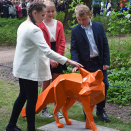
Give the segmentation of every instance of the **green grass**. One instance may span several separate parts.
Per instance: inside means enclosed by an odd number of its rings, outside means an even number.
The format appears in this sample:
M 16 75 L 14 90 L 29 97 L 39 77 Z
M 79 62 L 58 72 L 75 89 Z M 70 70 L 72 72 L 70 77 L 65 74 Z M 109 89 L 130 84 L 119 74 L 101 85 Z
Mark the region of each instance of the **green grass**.
M 12 109 L 13 104 L 18 95 L 19 90 L 19 86 L 13 83 L 9 82 L 2 78 L 0 80 L 0 131 L 4 131 L 6 126 L 8 123 Z M 99 125 L 111 128 L 119 129 L 121 131 L 130 131 L 131 127 L 131 123 L 124 122 L 120 120 L 119 119 L 112 116 L 109 116 L 111 120 L 111 122 L 107 123 L 100 121 L 97 116 L 93 113 L 95 118 L 97 121 L 97 125 Z M 71 119 L 77 120 L 85 122 L 84 118 L 83 111 L 82 107 L 78 104 L 74 104 L 68 111 L 69 117 Z M 37 114 L 36 117 L 36 128 L 37 128 L 46 124 L 50 123 L 54 121 L 54 118 L 44 118 L 40 117 L 40 114 Z M 26 118 L 23 118 L 20 116 L 18 121 L 17 124 L 23 131 L 26 131 L 27 129 Z M 52 114 L 54 106 L 54 104 L 50 104 L 49 106 L 48 104 L 48 109 L 51 114 Z M 39 91 L 40 93 L 40 89 L 39 87 Z

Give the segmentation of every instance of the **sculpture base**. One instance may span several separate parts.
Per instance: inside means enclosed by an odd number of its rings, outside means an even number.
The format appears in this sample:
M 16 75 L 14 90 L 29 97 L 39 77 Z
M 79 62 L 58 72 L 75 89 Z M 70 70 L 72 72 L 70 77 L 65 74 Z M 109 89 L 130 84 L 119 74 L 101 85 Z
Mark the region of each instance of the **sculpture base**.
M 42 131 L 93 131 L 90 129 L 86 129 L 85 126 L 85 122 L 78 121 L 76 120 L 71 120 L 73 121 L 72 125 L 67 125 L 64 118 L 60 119 L 59 121 L 64 124 L 64 127 L 62 128 L 58 128 L 55 121 L 51 123 L 38 128 L 36 128 Z M 115 129 L 114 129 L 101 126 L 97 125 L 96 126 L 98 131 L 120 131 Z

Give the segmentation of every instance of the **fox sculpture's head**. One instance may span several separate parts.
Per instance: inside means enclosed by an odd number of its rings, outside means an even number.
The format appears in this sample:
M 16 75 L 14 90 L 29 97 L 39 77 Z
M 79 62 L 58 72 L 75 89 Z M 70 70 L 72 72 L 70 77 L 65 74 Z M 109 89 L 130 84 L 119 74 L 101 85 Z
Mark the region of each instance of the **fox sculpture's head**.
M 82 76 L 82 90 L 78 93 L 82 96 L 80 97 L 83 97 L 87 98 L 85 97 L 90 96 L 90 101 L 92 105 L 94 105 L 100 102 L 105 99 L 105 86 L 103 82 L 103 74 L 101 70 L 97 70 L 96 72 L 92 73 L 89 72 L 82 68 L 79 68 L 79 70 Z

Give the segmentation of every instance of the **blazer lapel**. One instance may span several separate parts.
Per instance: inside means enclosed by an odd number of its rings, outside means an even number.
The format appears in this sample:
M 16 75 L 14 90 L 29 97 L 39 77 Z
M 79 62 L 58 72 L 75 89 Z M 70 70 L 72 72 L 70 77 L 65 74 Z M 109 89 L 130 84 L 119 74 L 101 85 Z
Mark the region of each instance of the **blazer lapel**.
M 98 47 L 99 47 L 98 44 L 98 32 L 96 31 L 98 31 L 94 22 L 92 20 L 92 27 L 94 38 L 95 42 L 97 46 Z
M 84 28 L 83 30 L 80 24 L 79 23 L 80 32 L 83 36 L 89 45 L 89 41 L 86 34 Z

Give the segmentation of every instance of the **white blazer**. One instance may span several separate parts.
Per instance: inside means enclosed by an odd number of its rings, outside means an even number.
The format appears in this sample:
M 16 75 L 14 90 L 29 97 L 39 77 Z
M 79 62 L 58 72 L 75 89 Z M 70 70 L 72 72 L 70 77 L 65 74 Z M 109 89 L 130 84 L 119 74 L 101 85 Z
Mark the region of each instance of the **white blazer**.
M 67 58 L 58 54 L 52 50 L 50 48 L 46 42 L 44 38 L 43 33 L 40 28 L 35 25 L 31 22 L 29 21 L 24 21 L 19 27 L 17 31 L 17 43 L 16 48 L 13 65 L 13 75 L 16 77 L 30 80 L 37 81 L 43 81 L 48 80 L 52 78 L 51 76 L 50 69 L 50 65 L 49 58 L 50 58 L 62 64 L 65 64 L 67 60 Z M 50 57 L 48 58 L 46 57 Z

